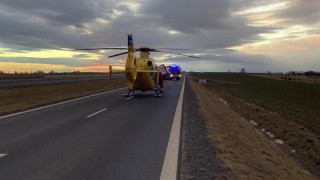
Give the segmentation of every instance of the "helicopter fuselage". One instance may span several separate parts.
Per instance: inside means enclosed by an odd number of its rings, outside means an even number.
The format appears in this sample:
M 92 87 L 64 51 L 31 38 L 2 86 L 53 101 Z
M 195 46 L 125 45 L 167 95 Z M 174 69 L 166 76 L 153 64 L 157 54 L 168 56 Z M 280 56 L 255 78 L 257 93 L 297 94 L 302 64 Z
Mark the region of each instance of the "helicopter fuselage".
M 154 61 L 150 56 L 148 51 L 149 47 L 141 47 L 141 49 L 145 49 L 145 51 L 141 51 L 140 53 L 140 57 L 135 57 L 135 54 L 134 49 L 132 44 L 132 47 L 129 43 L 128 48 L 128 57 L 127 57 L 125 73 L 128 80 L 128 89 L 131 90 L 139 90 L 144 91 L 155 90 L 158 80 L 158 76 L 159 71 L 157 69 L 156 71 L 156 66 Z

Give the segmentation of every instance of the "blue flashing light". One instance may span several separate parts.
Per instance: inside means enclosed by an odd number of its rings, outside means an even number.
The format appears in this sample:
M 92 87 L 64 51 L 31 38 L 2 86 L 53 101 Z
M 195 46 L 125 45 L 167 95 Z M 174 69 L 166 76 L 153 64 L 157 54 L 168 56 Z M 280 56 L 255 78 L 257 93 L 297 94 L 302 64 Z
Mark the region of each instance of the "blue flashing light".
M 170 66 L 169 67 L 170 72 L 175 74 L 180 73 L 181 69 L 179 65 L 177 64 L 173 64 Z

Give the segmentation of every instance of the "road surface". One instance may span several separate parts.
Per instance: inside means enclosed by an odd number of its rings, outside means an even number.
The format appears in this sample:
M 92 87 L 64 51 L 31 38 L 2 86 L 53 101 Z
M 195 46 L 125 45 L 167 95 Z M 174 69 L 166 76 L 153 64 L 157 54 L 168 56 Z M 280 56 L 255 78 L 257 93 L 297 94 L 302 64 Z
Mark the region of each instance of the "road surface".
M 121 95 L 127 93 L 126 88 L 104 93 L 94 96 L 45 108 L 8 117 L 0 117 L 0 180 L 14 180 L 18 179 L 29 180 L 57 179 L 61 180 L 86 179 L 159 179 L 165 155 L 174 114 L 182 85 L 182 81 L 165 81 L 165 95 L 159 98 L 147 93 L 138 95 L 139 91 L 132 99 Z

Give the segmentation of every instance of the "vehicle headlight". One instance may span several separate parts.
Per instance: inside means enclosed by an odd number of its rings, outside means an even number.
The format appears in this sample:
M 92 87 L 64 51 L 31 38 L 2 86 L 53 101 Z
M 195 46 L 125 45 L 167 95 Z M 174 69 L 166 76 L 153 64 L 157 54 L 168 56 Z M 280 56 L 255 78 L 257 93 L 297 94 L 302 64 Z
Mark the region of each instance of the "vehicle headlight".
M 181 77 L 181 74 L 179 74 L 179 77 Z
M 170 77 L 173 77 L 173 74 L 170 74 Z

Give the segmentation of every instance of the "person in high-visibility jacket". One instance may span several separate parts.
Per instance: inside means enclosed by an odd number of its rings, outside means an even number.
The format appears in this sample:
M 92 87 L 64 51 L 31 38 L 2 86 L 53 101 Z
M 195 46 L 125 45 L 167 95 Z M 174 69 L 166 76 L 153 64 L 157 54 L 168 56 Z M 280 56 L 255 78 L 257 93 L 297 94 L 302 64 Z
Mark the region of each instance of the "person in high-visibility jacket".
M 159 79 L 160 91 L 161 95 L 163 92 L 163 73 L 162 75 L 161 71 L 159 71 Z

